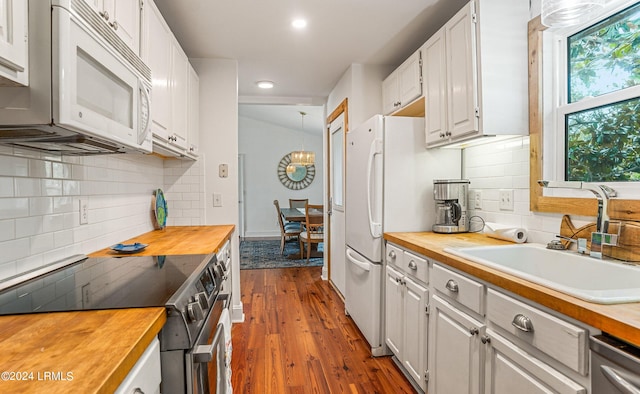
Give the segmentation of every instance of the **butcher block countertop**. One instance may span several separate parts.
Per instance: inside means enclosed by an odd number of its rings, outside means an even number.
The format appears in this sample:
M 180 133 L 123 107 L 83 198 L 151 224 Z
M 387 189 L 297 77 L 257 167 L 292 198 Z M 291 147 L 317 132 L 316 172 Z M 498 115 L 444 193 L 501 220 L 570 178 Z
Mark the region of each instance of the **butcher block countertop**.
M 149 308 L 119 309 L 92 311 L 64 312 L 0 316 L 0 393 L 112 393 L 118 387 L 153 339 L 159 333 L 166 321 L 165 308 Z M 235 225 L 218 225 L 214 226 L 190 226 L 168 227 L 163 230 L 152 231 L 122 242 L 127 243 L 138 242 L 148 244 L 147 249 L 132 255 L 158 255 L 209 254 L 217 252 L 234 231 Z M 119 255 L 108 248 L 90 254 L 90 258 Z M 19 382 L 19 378 L 28 379 Z
M 150 308 L 73 312 L 4 316 L 0 318 L 0 392 L 7 393 L 113 393 L 166 322 L 165 308 Z
M 473 233 L 451 234 L 438 234 L 430 232 L 417 232 L 415 233 L 385 233 L 384 238 L 388 241 L 464 272 L 542 305 L 608 333 L 632 344 L 640 347 L 640 303 L 632 303 L 612 305 L 606 305 L 591 303 L 502 272 L 457 256 L 444 252 L 443 248 L 454 247 L 464 247 L 490 245 L 505 245 L 513 243 L 490 238 L 483 234 Z
M 149 245 L 144 249 L 138 253 L 130 254 L 134 256 L 178 255 L 191 254 L 209 254 L 217 252 L 227 239 L 229 239 L 235 228 L 235 225 L 213 225 L 209 226 L 183 226 L 167 227 L 161 230 L 155 230 L 121 242 L 121 243 L 126 244 L 140 243 Z M 93 257 L 121 256 L 121 254 L 113 251 L 109 247 L 88 255 Z

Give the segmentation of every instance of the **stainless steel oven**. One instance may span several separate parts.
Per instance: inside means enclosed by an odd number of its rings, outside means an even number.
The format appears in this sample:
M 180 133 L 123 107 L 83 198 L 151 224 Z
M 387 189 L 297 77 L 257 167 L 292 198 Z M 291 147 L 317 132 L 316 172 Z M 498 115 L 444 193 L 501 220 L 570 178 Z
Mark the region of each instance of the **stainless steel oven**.
M 159 334 L 162 375 L 161 391 L 166 394 L 187 393 L 207 394 L 227 392 L 226 387 L 230 352 L 225 351 L 226 337 L 224 327 L 220 322 L 224 310 L 228 305 L 228 295 L 221 290 L 225 287 L 225 271 L 215 254 L 205 255 L 149 256 L 131 256 L 100 258 L 90 258 L 78 256 L 52 264 L 42 269 L 0 282 L 0 315 L 43 312 L 163 306 L 167 311 L 167 320 Z M 62 287 L 55 284 L 62 279 L 65 284 L 66 294 L 59 294 Z M 57 286 L 48 292 L 46 286 Z M 51 294 L 51 300 L 41 294 Z

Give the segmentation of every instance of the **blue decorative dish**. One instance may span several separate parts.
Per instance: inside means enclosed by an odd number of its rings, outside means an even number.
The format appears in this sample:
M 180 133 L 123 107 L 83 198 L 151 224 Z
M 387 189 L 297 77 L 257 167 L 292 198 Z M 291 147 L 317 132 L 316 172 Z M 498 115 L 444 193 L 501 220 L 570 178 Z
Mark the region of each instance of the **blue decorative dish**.
M 156 220 L 156 225 L 159 229 L 163 229 L 166 225 L 167 220 L 168 212 L 167 204 L 162 189 L 157 189 L 154 193 L 155 197 L 154 208 L 154 212 Z
M 135 253 L 142 250 L 148 246 L 147 244 L 137 243 L 133 243 L 135 244 L 117 244 L 111 247 L 111 249 L 119 253 Z

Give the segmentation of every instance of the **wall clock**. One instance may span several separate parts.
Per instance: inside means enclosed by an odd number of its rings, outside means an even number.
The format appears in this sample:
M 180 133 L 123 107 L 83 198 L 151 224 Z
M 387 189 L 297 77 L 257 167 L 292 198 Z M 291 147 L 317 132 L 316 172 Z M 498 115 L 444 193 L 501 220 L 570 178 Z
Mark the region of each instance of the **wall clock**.
M 293 190 L 299 190 L 307 188 L 312 182 L 315 176 L 315 165 L 301 166 L 296 166 L 295 172 L 287 173 L 286 169 L 291 162 L 291 154 L 289 153 L 284 156 L 279 162 L 277 170 L 278 177 L 281 183 L 286 187 Z

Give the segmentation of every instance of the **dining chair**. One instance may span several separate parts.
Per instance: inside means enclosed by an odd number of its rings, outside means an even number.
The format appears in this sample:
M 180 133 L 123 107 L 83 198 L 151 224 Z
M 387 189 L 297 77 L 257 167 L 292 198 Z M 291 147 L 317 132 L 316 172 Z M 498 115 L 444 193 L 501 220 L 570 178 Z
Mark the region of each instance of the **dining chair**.
M 276 208 L 279 226 L 281 234 L 281 254 L 284 254 L 284 248 L 287 238 L 298 237 L 302 230 L 302 224 L 300 223 L 289 222 L 285 224 L 282 213 L 280 209 L 279 202 L 278 200 L 274 200 L 273 203 Z
M 305 221 L 303 223 L 305 230 L 298 235 L 300 246 L 300 259 L 304 258 L 303 253 L 303 243 L 306 243 L 306 254 L 307 262 L 309 262 L 312 244 L 318 244 L 324 242 L 324 236 L 323 229 L 324 231 L 323 216 L 323 205 L 313 205 L 307 204 L 305 207 Z
M 305 207 L 308 203 L 308 199 L 289 199 L 289 204 L 290 208 L 305 208 Z

